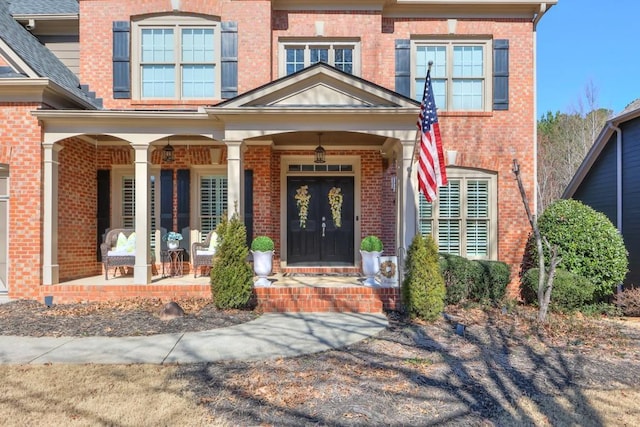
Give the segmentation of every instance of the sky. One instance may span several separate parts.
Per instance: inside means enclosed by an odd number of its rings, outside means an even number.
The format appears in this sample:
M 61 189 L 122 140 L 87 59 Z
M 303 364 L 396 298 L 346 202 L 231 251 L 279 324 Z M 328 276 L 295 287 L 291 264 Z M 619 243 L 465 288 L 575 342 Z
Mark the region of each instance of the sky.
M 615 113 L 621 112 L 627 105 L 640 96 L 640 0 L 558 0 L 557 4 L 550 8 L 540 21 L 537 28 L 537 113 L 539 118 L 548 111 L 572 112 L 577 111 L 580 99 L 585 100 L 585 88 L 591 84 L 597 91 L 597 107 L 611 109 Z

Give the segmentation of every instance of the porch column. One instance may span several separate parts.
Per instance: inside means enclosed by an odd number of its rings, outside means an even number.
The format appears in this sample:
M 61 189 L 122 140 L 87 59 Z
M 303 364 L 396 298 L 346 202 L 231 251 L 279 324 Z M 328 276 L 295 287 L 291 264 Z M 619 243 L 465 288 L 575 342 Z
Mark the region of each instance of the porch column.
M 227 211 L 229 219 L 236 211 L 241 221 L 244 217 L 244 207 L 243 192 L 244 180 L 243 157 L 243 141 L 225 141 L 227 148 L 227 177 L 228 183 L 227 192 Z
M 414 161 L 414 140 L 401 140 L 401 147 L 402 150 L 398 176 L 399 180 L 399 209 L 400 229 L 399 235 L 400 245 L 405 251 L 405 255 L 414 237 L 419 230 L 417 223 L 418 218 L 416 170 L 410 167 Z M 408 175 L 411 170 L 411 176 Z
M 58 155 L 63 148 L 61 145 L 53 143 L 43 143 L 44 168 L 43 187 L 44 192 L 43 199 L 43 275 L 43 284 L 48 285 L 59 284 L 58 246 L 58 170 L 59 166 Z
M 149 173 L 150 155 L 151 151 L 148 143 L 131 144 L 135 151 L 135 224 L 136 240 L 135 255 L 134 278 L 134 284 L 147 284 L 151 283 L 150 247 L 149 237 L 150 233 L 150 223 L 149 219 L 150 205 L 149 189 L 150 177 Z

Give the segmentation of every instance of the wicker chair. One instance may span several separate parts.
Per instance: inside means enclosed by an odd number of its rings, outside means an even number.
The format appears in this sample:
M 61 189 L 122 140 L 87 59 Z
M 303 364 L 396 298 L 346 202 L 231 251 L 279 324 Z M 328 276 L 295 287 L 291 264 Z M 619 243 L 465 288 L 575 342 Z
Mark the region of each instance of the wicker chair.
M 116 267 L 114 271 L 114 278 L 118 267 L 134 267 L 135 263 L 135 254 L 127 255 L 113 253 L 117 243 L 118 237 L 121 232 L 128 238 L 135 230 L 131 229 L 116 228 L 109 230 L 105 236 L 104 242 L 100 245 L 103 265 L 104 265 L 105 275 L 105 280 L 108 280 L 108 270 L 112 267 Z
M 210 268 L 212 266 L 212 262 L 215 251 L 210 251 L 209 248 L 212 236 L 214 235 L 215 231 L 213 230 L 208 233 L 206 239 L 202 242 L 193 242 L 192 247 L 191 256 L 194 273 L 194 278 L 197 277 L 198 271 L 201 267 L 206 267 Z

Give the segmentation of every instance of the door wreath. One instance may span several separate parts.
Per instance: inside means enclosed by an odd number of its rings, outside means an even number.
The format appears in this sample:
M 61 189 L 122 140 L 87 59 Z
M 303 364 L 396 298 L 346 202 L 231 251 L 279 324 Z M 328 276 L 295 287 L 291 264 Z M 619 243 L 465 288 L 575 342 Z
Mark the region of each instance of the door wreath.
M 380 264 L 380 271 L 381 275 L 389 279 L 394 278 L 396 273 L 396 265 L 393 261 L 389 260 L 385 261 Z
M 296 203 L 298 208 L 299 222 L 302 229 L 306 228 L 306 223 L 308 215 L 309 203 L 311 196 L 308 192 L 308 185 L 303 185 L 298 188 L 295 195 Z
M 343 195 L 341 193 L 341 188 L 337 187 L 332 187 L 328 194 L 329 203 L 331 208 L 332 216 L 334 224 L 337 228 L 341 228 L 341 211 L 343 199 Z

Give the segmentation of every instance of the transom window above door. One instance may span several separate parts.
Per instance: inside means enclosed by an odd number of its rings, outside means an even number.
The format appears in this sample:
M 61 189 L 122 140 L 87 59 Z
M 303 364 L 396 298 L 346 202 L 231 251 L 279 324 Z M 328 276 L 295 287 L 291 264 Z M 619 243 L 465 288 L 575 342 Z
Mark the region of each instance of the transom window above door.
M 412 90 L 414 99 L 421 101 L 423 94 L 425 81 L 429 62 L 432 61 L 431 76 L 436 105 L 439 110 L 458 111 L 484 111 L 491 110 L 491 79 L 487 76 L 491 76 L 490 41 L 433 41 L 413 40 L 413 65 L 412 69 L 414 86 Z
M 288 41 L 280 43 L 280 76 L 290 75 L 307 67 L 318 62 L 324 62 L 340 70 L 353 75 L 360 75 L 360 45 L 359 41 L 353 40 L 327 40 L 323 38 L 322 40 L 306 41 Z
M 132 35 L 132 55 L 137 65 L 133 68 L 132 80 L 134 91 L 139 99 L 216 99 L 220 97 L 220 32 L 219 23 L 202 17 L 174 16 L 170 17 L 156 17 L 134 22 L 135 30 Z

